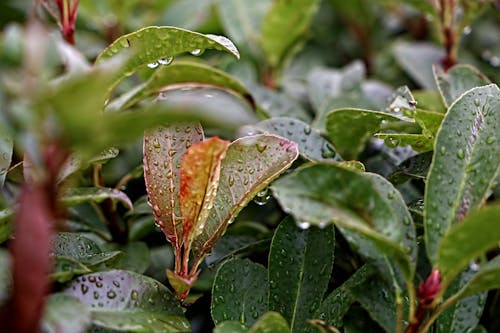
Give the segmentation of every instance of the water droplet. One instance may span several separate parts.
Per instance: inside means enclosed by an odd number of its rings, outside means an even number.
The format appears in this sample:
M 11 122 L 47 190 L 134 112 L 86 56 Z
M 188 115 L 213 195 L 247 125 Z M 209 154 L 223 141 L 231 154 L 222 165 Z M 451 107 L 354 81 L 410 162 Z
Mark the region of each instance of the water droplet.
M 312 225 L 308 222 L 304 222 L 306 221 L 302 222 L 297 222 L 297 226 L 302 229 L 304 230 L 309 228 Z
M 95 300 L 99 299 L 99 294 L 96 290 L 95 292 L 94 290 L 93 297 Z
M 476 98 L 474 101 L 475 106 L 479 106 L 478 107 L 481 105 L 481 101 L 480 100 Z
M 440 149 L 440 151 L 441 155 L 445 155 L 446 151 L 446 149 L 443 145 Z
M 147 64 L 147 67 L 151 69 L 157 68 L 159 65 L 159 63 L 157 62 L 154 62 Z
M 261 206 L 266 204 L 269 200 L 271 197 L 271 195 L 269 193 L 268 187 L 266 187 L 266 188 L 258 192 L 253 200 L 256 204 Z
M 138 298 L 138 292 L 136 290 L 132 290 L 131 293 L 130 297 L 131 297 L 132 300 L 137 300 Z
M 256 146 L 257 149 L 259 153 L 262 153 L 266 150 L 267 146 L 267 145 L 261 143 L 257 143 Z
M 472 31 L 471 27 L 469 26 L 465 26 L 463 29 L 463 34 L 465 35 L 469 35 Z
M 204 52 L 204 50 L 200 49 L 195 49 L 190 52 L 190 53 L 195 56 L 199 56 L 203 54 Z
M 491 136 L 487 138 L 486 143 L 488 144 L 492 144 L 494 143 L 496 139 L 495 136 Z
M 229 182 L 229 186 L 233 186 L 235 181 L 233 176 L 230 176 L 228 182 Z
M 159 140 L 156 138 L 154 138 L 153 142 L 153 146 L 156 148 L 161 148 L 161 146 Z
M 457 157 L 460 159 L 464 159 L 465 155 L 464 151 L 462 150 L 464 149 L 459 149 L 457 152 Z
M 386 146 L 390 148 L 394 148 L 398 146 L 399 142 L 399 140 L 394 137 L 390 136 L 385 139 Z
M 88 291 L 89 289 L 87 285 L 83 284 L 81 286 L 81 291 L 84 296 Z
M 91 276 L 88 278 L 89 282 L 94 283 L 96 282 L 96 277 L 95 276 Z
M 336 156 L 336 152 L 333 146 L 333 145 L 328 142 L 325 142 L 321 149 L 321 154 L 323 158 L 332 158 Z
M 309 135 L 311 132 L 311 128 L 308 124 L 304 129 L 304 133 L 305 135 Z
M 103 287 L 103 284 L 100 282 L 96 282 L 96 287 L 101 288 Z
M 116 293 L 112 290 L 111 290 L 107 292 L 107 297 L 110 299 L 114 299 L 116 297 Z
M 118 289 L 120 287 L 120 283 L 118 281 L 114 280 L 112 282 L 114 286 L 116 286 Z
M 165 66 L 166 65 L 167 65 L 171 64 L 174 58 L 173 56 L 166 56 L 168 57 L 164 57 L 158 60 L 158 63 Z

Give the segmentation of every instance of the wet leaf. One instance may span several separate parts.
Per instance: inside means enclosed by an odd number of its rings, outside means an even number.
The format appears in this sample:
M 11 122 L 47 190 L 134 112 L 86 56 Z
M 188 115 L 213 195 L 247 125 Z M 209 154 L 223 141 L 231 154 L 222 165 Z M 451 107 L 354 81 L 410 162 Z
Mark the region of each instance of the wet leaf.
M 13 150 L 13 141 L 10 137 L 7 132 L 0 127 L 0 185 L 0 189 L 3 187 L 6 176 L 11 163 Z
M 144 177 L 149 199 L 152 206 L 156 221 L 160 226 L 170 242 L 174 243 L 182 239 L 181 216 L 179 201 L 181 164 L 182 158 L 188 147 L 203 140 L 203 130 L 199 124 L 179 124 L 166 127 L 160 127 L 145 134 L 143 148 L 144 160 Z
M 263 266 L 254 263 L 247 259 L 231 259 L 222 264 L 217 272 L 212 291 L 211 314 L 216 325 L 226 320 L 238 321 L 248 327 L 249 327 L 268 310 L 267 297 L 268 292 L 267 285 L 267 270 Z
M 326 135 L 334 145 L 337 150 L 344 159 L 355 159 L 362 151 L 367 140 L 374 134 L 381 130 L 382 124 L 386 129 L 392 123 L 396 124 L 404 120 L 387 113 L 375 111 L 358 109 L 338 109 L 328 112 L 326 126 Z
M 300 154 L 305 158 L 312 161 L 333 160 L 339 161 L 341 159 L 336 152 L 332 144 L 322 136 L 320 132 L 300 120 L 287 117 L 275 117 L 264 121 L 263 121 L 255 125 L 246 126 L 242 131 L 247 132 L 254 132 L 274 134 L 281 136 L 297 143 L 298 145 Z
M 334 229 L 331 225 L 322 230 L 314 227 L 304 230 L 299 227 L 293 219 L 289 217 L 282 222 L 275 232 L 271 245 L 269 260 L 269 309 L 280 313 L 290 322 L 291 332 L 307 332 L 310 328 L 306 320 L 312 318 L 319 307 L 329 282 L 334 260 Z
M 44 333 L 58 333 L 62 332 L 67 333 L 86 333 L 91 324 L 91 314 L 88 307 L 75 298 L 67 295 L 57 293 L 52 295 L 48 298 L 42 323 L 42 329 Z
M 180 61 L 167 66 L 161 66 L 151 75 L 147 81 L 137 86 L 111 102 L 106 108 L 108 111 L 122 110 L 135 104 L 144 98 L 157 92 L 163 88 L 181 83 L 187 83 L 193 86 L 200 85 L 204 85 L 215 86 L 229 89 L 250 99 L 248 90 L 244 87 L 242 83 L 224 72 L 201 63 L 185 61 Z
M 222 140 L 217 137 L 214 137 L 190 146 L 182 158 L 180 181 L 180 192 L 179 197 L 182 222 L 183 243 L 185 248 L 189 248 L 194 238 L 199 235 L 202 231 L 214 202 L 219 182 L 222 161 L 228 148 L 229 141 Z
M 304 167 L 277 181 L 272 187 L 275 196 L 285 211 L 294 215 L 297 221 L 306 221 L 313 225 L 325 225 L 333 223 L 342 230 L 346 230 L 352 234 L 357 234 L 364 239 L 364 244 L 367 240 L 379 249 L 373 255 L 385 254 L 398 266 L 406 280 L 411 280 L 413 276 L 413 266 L 407 252 L 402 245 L 405 227 L 402 220 L 386 198 L 382 196 L 371 180 L 369 176 L 331 164 L 322 163 Z M 398 194 L 392 193 L 395 198 Z
M 447 112 L 437 136 L 435 146 L 435 152 L 428 177 L 425 196 L 425 236 L 427 255 L 434 264 L 437 258 L 437 250 L 439 242 L 453 224 L 463 219 L 469 211 L 478 207 L 486 197 L 492 182 L 500 167 L 500 148 L 497 128 L 500 123 L 500 92 L 497 86 L 491 85 L 472 89 L 457 100 Z
M 90 273 L 92 272 L 92 270 L 77 260 L 73 258 L 62 256 L 54 256 L 54 268 L 49 277 L 53 280 L 62 283 L 69 281 L 75 276 Z
M 298 149 L 296 144 L 283 138 L 272 135 L 257 135 L 240 138 L 231 143 L 222 162 L 219 187 L 214 204 L 202 233 L 193 241 L 193 251 L 196 262 L 200 260 L 209 252 L 215 243 L 224 233 L 228 225 L 256 194 L 263 189 L 280 174 L 289 167 L 298 156 Z
M 491 205 L 474 212 L 469 215 L 460 223 L 452 227 L 442 239 L 438 246 L 437 257 L 437 266 L 440 270 L 444 284 L 448 283 L 460 272 L 469 265 L 471 261 L 482 255 L 487 251 L 495 247 L 500 241 L 500 205 Z
M 420 154 L 410 157 L 398 165 L 397 169 L 392 172 L 387 178 L 390 182 L 397 185 L 403 183 L 412 178 L 415 179 L 425 180 L 432 160 L 433 152 L 428 152 Z
M 120 245 L 115 243 L 108 243 L 103 246 L 107 251 L 108 249 L 111 253 L 116 252 L 122 254 L 117 258 L 109 263 L 108 267 L 118 269 L 126 270 L 135 272 L 141 274 L 145 272 L 148 267 L 150 263 L 150 252 L 148 247 L 146 243 L 142 242 L 135 242 L 131 241 L 124 245 Z
M 246 333 L 248 332 L 248 328 L 246 326 L 242 324 L 238 321 L 225 321 L 220 323 L 214 328 L 213 333 Z
M 264 18 L 262 25 L 262 47 L 268 61 L 271 66 L 276 67 L 285 59 L 287 53 L 308 28 L 319 7 L 319 0 L 279 0 L 274 2 Z
M 230 53 L 239 59 L 239 52 L 231 41 L 225 37 L 209 34 L 206 35 L 175 27 L 161 26 L 150 26 L 122 36 L 117 39 L 102 52 L 97 58 L 96 63 L 125 52 L 131 52 L 130 58 L 122 71 L 122 75 L 115 84 L 125 77 L 132 74 L 141 67 L 150 64 L 156 64 L 157 67 L 162 61 L 167 65 L 177 54 L 199 50 L 214 49 Z
M 276 312 L 270 311 L 263 315 L 250 329 L 247 333 L 265 333 L 269 332 L 278 333 L 290 333 L 291 331 L 286 320 L 282 316 L 282 315 Z
M 72 206 L 87 202 L 101 203 L 105 200 L 110 199 L 116 202 L 120 202 L 127 208 L 131 210 L 133 209 L 133 204 L 125 193 L 116 189 L 106 188 L 91 187 L 87 188 L 71 188 L 64 192 L 61 200 L 64 204 L 68 206 Z
M 389 133 L 376 133 L 374 136 L 378 138 L 383 139 L 388 147 L 395 147 L 397 146 L 402 147 L 411 146 L 412 149 L 418 152 L 423 152 L 432 151 L 434 142 L 433 138 L 422 134 L 411 134 Z
M 85 304 L 91 312 L 92 322 L 96 326 L 117 331 L 136 332 L 191 332 L 190 324 L 183 316 L 183 311 L 172 293 L 164 286 L 151 278 L 127 271 L 113 270 L 104 272 L 89 274 L 80 277 L 67 286 L 63 293 L 75 297 Z
M 418 125 L 422 128 L 422 134 L 423 134 L 432 138 L 435 138 L 438 130 L 441 124 L 444 117 L 443 113 L 422 110 L 417 108 L 413 115 L 413 117 Z M 433 143 L 433 139 L 431 142 Z
M 494 289 L 500 289 L 500 256 L 497 256 L 490 261 L 481 266 L 479 270 L 458 294 L 458 299 L 462 299 L 478 293 Z M 484 304 L 484 298 L 483 300 L 483 306 Z
M 434 67 L 434 75 L 444 103 L 445 103 L 446 107 L 450 107 L 456 99 L 457 100 L 465 92 L 473 88 L 486 85 L 490 83 L 490 80 L 482 73 L 470 65 L 456 65 L 445 72 L 439 67 Z

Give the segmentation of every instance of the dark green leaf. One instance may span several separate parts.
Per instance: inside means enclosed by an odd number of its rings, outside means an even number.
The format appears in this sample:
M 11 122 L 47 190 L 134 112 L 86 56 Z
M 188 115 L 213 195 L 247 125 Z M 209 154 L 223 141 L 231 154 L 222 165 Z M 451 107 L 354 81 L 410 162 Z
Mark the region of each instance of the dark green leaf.
M 492 182 L 500 167 L 500 148 L 497 128 L 500 124 L 500 91 L 496 85 L 490 85 L 470 90 L 454 103 L 447 113 L 438 134 L 435 145 L 435 152 L 428 177 L 425 196 L 425 235 L 427 254 L 434 264 L 436 261 L 438 244 L 440 240 L 454 223 L 460 221 L 472 210 L 478 207 L 486 197 Z
M 163 333 L 168 332 L 191 332 L 190 324 L 183 316 L 183 311 L 172 293 L 164 286 L 151 278 L 127 271 L 113 270 L 110 271 L 85 275 L 78 278 L 65 289 L 64 293 L 75 297 L 88 306 L 91 311 L 92 323 L 97 326 L 118 331 Z
M 425 152 L 433 150 L 434 140 L 433 138 L 426 135 L 420 134 L 410 134 L 388 133 L 378 133 L 374 136 L 384 140 L 387 146 L 393 148 L 397 146 L 403 147 L 407 146 L 411 146 L 412 149 L 418 152 Z
M 432 138 L 436 138 L 435 137 L 444 117 L 442 113 L 422 110 L 417 108 L 413 115 L 413 117 L 417 123 L 422 129 L 422 134 L 423 134 Z M 431 140 L 432 144 L 435 140 Z
M 205 260 L 207 265 L 212 266 L 229 258 L 234 256 L 241 257 L 255 252 L 264 251 L 269 248 L 270 240 L 269 238 L 261 240 L 259 236 L 248 233 L 250 234 L 225 234 L 216 244 L 212 252 L 208 254 Z
M 45 307 L 45 311 L 42 323 L 42 329 L 44 333 L 58 333 L 62 332 L 67 333 L 86 333 L 91 324 L 91 316 L 90 309 L 76 298 L 62 294 L 52 294 L 47 300 Z
M 53 280 L 61 283 L 69 281 L 75 276 L 90 273 L 92 272 L 92 270 L 74 258 L 59 255 L 54 257 L 54 267 L 53 271 L 50 275 L 50 278 Z
M 432 160 L 433 152 L 427 152 L 425 153 L 419 154 L 411 157 L 402 162 L 402 163 L 386 178 L 394 184 L 400 184 L 405 182 L 411 178 L 425 180 Z
M 125 207 L 129 209 L 133 209 L 133 204 L 125 193 L 116 189 L 106 188 L 88 187 L 90 188 L 72 188 L 66 191 L 62 196 L 61 201 L 66 205 L 71 206 L 80 204 L 86 202 L 91 202 L 100 203 L 105 200 L 110 199 L 116 202 L 121 202 Z
M 132 271 L 141 274 L 145 272 L 148 267 L 150 263 L 150 256 L 149 249 L 146 243 L 142 242 L 130 242 L 125 245 L 113 244 L 109 243 L 104 246 L 105 249 L 115 252 L 120 252 L 124 254 L 112 262 L 109 266 L 114 268 Z
M 255 132 L 275 134 L 286 138 L 297 143 L 301 155 L 307 159 L 312 161 L 331 160 L 340 160 L 332 144 L 322 136 L 320 132 L 312 128 L 307 124 L 297 119 L 286 117 L 275 117 L 263 121 L 255 125 L 250 125 L 241 130 L 247 132 Z
M 231 143 L 222 162 L 219 186 L 213 207 L 202 233 L 193 241 L 193 251 L 196 262 L 200 260 L 208 253 L 215 243 L 224 233 L 228 224 L 232 222 L 241 209 L 260 191 L 264 189 L 269 183 L 290 166 L 298 156 L 298 149 L 295 143 L 274 135 L 257 135 L 240 138 Z
M 471 89 L 480 86 L 488 85 L 491 81 L 482 73 L 470 65 L 457 65 L 444 72 L 440 67 L 434 67 L 434 75 L 440 92 L 446 107 L 450 107 L 462 94 Z
M 497 255 L 495 258 L 481 266 L 479 270 L 464 287 L 458 294 L 458 299 L 464 298 L 481 292 L 500 288 L 500 256 Z M 479 304 L 481 311 L 484 304 L 484 297 L 481 302 L 483 304 Z
M 246 326 L 242 324 L 238 321 L 225 321 L 220 323 L 214 328 L 213 333 L 246 333 L 248 332 L 248 328 Z
M 278 227 L 273 238 L 269 258 L 269 282 L 270 286 L 269 299 L 269 309 L 281 313 L 290 323 L 292 332 L 307 332 L 310 328 L 306 320 L 312 318 L 319 307 L 327 288 L 333 266 L 334 252 L 334 230 L 332 226 L 328 226 L 323 230 L 316 227 L 303 230 L 297 226 L 293 218 L 287 218 Z
M 276 0 L 272 5 L 264 19 L 262 27 L 262 47 L 268 61 L 271 66 L 276 67 L 285 59 L 287 53 L 308 28 L 319 7 L 320 0 Z
M 247 259 L 233 259 L 227 261 L 219 268 L 214 282 L 212 291 L 211 314 L 215 324 L 218 324 L 226 320 L 238 321 L 243 324 L 249 327 L 268 310 L 267 299 L 267 271 L 263 266 L 254 263 Z
M 269 332 L 278 333 L 290 333 L 291 331 L 286 320 L 277 312 L 270 311 L 263 315 L 251 328 L 247 333 L 265 333 Z

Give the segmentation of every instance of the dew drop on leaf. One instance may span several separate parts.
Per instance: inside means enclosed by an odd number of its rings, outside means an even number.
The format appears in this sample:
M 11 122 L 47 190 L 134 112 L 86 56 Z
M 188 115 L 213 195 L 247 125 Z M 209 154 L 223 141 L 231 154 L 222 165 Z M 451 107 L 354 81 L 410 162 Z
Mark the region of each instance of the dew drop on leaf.
M 163 66 L 171 64 L 174 58 L 173 56 L 166 56 L 168 57 L 164 57 L 158 60 L 158 63 L 161 65 L 165 65 Z
M 157 62 L 151 62 L 153 63 L 148 63 L 147 66 L 148 68 L 153 69 L 158 67 L 159 65 L 159 63 Z
M 190 53 L 195 56 L 199 56 L 203 54 L 204 52 L 204 50 L 200 49 L 195 49 L 190 52 Z
M 312 225 L 308 222 L 297 222 L 297 226 L 302 229 L 304 230 L 309 228 Z

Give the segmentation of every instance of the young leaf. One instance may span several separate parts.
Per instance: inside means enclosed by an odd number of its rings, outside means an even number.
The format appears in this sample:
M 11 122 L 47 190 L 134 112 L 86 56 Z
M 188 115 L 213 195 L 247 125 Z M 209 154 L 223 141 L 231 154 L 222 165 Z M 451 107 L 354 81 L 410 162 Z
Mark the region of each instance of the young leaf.
M 326 126 L 326 135 L 334 144 L 337 150 L 344 159 L 355 159 L 362 151 L 367 140 L 381 129 L 384 122 L 390 127 L 390 123 L 398 123 L 403 121 L 403 119 L 387 113 L 375 111 L 358 109 L 339 109 L 328 112 Z
M 398 217 L 389 203 L 382 196 L 371 181 L 366 175 L 331 164 L 323 163 L 317 163 L 300 169 L 276 182 L 272 187 L 275 196 L 285 211 L 294 215 L 298 221 L 306 221 L 312 224 L 323 226 L 334 222 L 338 227 L 360 235 L 369 240 L 378 247 L 379 251 L 395 261 L 406 280 L 411 280 L 413 276 L 413 266 L 409 257 L 401 244 L 403 236 L 403 221 L 399 221 Z
M 193 85 L 208 85 L 226 88 L 238 93 L 249 99 L 251 98 L 249 92 L 239 81 L 222 71 L 204 64 L 200 63 L 185 61 L 180 61 L 167 66 L 162 66 L 153 73 L 146 82 L 143 83 L 109 103 L 106 109 L 110 111 L 121 110 L 128 108 L 147 96 L 154 94 L 159 90 L 170 85 L 181 83 L 189 83 Z
M 193 239 L 202 232 L 217 192 L 220 175 L 221 162 L 225 155 L 229 142 L 222 140 L 217 137 L 214 137 L 193 145 L 188 149 L 182 158 L 181 166 L 179 199 L 182 222 L 183 241 L 185 248 L 189 248 Z
M 113 270 L 104 272 L 90 274 L 80 277 L 66 287 L 64 293 L 77 298 L 91 310 L 92 322 L 96 326 L 117 331 L 162 333 L 167 332 L 191 332 L 190 324 L 183 316 L 183 311 L 175 298 L 166 287 L 151 278 L 127 271 Z
M 13 140 L 9 137 L 7 132 L 0 128 L 1 133 L 0 134 L 0 189 L 2 188 L 4 183 L 7 172 L 11 162 L 13 150 Z
M 460 97 L 449 109 L 444 119 L 436 139 L 434 156 L 429 173 L 427 185 L 425 191 L 425 238 L 427 253 L 432 262 L 436 263 L 438 243 L 454 222 L 460 221 L 472 210 L 478 207 L 486 197 L 492 182 L 500 167 L 500 147 L 498 143 L 498 132 L 497 128 L 500 123 L 500 91 L 496 84 L 472 89 Z
M 200 51 L 207 49 L 214 49 L 230 53 L 239 59 L 239 52 L 232 42 L 226 37 L 208 34 L 206 35 L 178 28 L 165 26 L 161 27 L 157 26 L 153 26 L 143 28 L 139 30 L 120 37 L 110 45 L 97 57 L 96 62 L 97 63 L 121 53 L 126 52 L 132 52 L 129 61 L 123 69 L 123 74 L 115 84 L 116 84 L 123 78 L 132 74 L 139 68 L 148 64 L 156 64 L 158 67 L 158 61 L 172 62 L 172 57 L 178 54 L 186 52 Z
M 437 266 L 440 270 L 444 284 L 448 283 L 461 271 L 470 264 L 471 261 L 485 253 L 488 250 L 496 246 L 500 240 L 500 205 L 491 205 L 474 212 L 467 216 L 461 223 L 454 226 L 449 230 L 439 244 L 437 251 Z
M 43 332 L 50 333 L 57 333 L 61 332 L 68 333 L 86 333 L 91 324 L 91 316 L 90 309 L 84 304 L 72 296 L 57 293 L 52 295 L 48 298 L 42 323 Z
M 268 290 L 267 287 L 267 271 L 263 266 L 254 263 L 247 259 L 233 259 L 227 261 L 221 265 L 215 278 L 212 291 L 211 314 L 215 324 L 218 324 L 226 320 L 238 321 L 243 324 L 249 327 L 268 310 L 267 299 Z
M 179 124 L 166 127 L 160 127 L 154 130 L 147 132 L 144 137 L 143 149 L 144 177 L 149 199 L 153 208 L 153 212 L 156 220 L 170 242 L 174 243 L 181 240 L 182 230 L 180 226 L 182 222 L 180 221 L 181 214 L 179 202 L 180 184 L 180 170 L 182 158 L 187 149 L 193 144 L 200 143 L 203 139 L 203 130 L 199 124 Z
M 434 66 L 434 76 L 444 103 L 448 107 L 464 93 L 472 88 L 489 84 L 490 80 L 482 73 L 470 65 L 456 65 L 445 72 L 439 67 Z
M 432 138 L 436 137 L 437 132 L 441 124 L 444 117 L 442 113 L 430 111 L 420 110 L 422 109 L 416 109 L 413 115 L 413 117 L 418 125 L 422 128 L 422 134 L 423 134 Z
M 195 261 L 200 261 L 206 253 L 210 251 L 215 243 L 224 233 L 228 224 L 232 222 L 241 209 L 261 190 L 291 165 L 298 156 L 298 149 L 295 143 L 274 135 L 256 135 L 240 138 L 231 143 L 222 162 L 219 186 L 212 210 L 202 232 L 193 242 L 193 250 Z
M 286 54 L 308 28 L 319 7 L 320 0 L 279 0 L 274 2 L 264 19 L 262 27 L 262 47 L 268 61 L 271 66 L 276 67 L 286 58 Z
M 281 313 L 289 322 L 291 326 L 291 332 L 306 332 L 310 325 L 305 321 L 312 318 L 317 310 L 327 288 L 333 266 L 334 252 L 334 229 L 331 225 L 322 230 L 316 227 L 304 230 L 300 229 L 290 216 L 282 222 L 275 232 L 272 242 L 269 257 L 269 283 L 270 287 L 269 298 L 269 309 Z
M 332 144 L 322 136 L 320 132 L 312 128 L 308 124 L 297 119 L 286 117 L 274 117 L 274 118 L 263 121 L 255 125 L 250 125 L 244 128 L 244 131 L 259 132 L 274 134 L 284 137 L 298 144 L 300 154 L 307 159 L 312 161 L 333 160 L 341 160 Z
M 90 188 L 72 188 L 63 193 L 61 200 L 65 205 L 70 206 L 77 205 L 86 202 L 93 202 L 98 203 L 102 202 L 107 199 L 111 199 L 115 202 L 121 202 L 127 209 L 132 210 L 133 208 L 133 204 L 125 193 L 116 189 L 106 188 L 88 187 Z
M 247 333 L 265 333 L 269 332 L 278 333 L 291 333 L 291 331 L 286 320 L 277 312 L 269 311 L 260 318 L 251 328 Z

